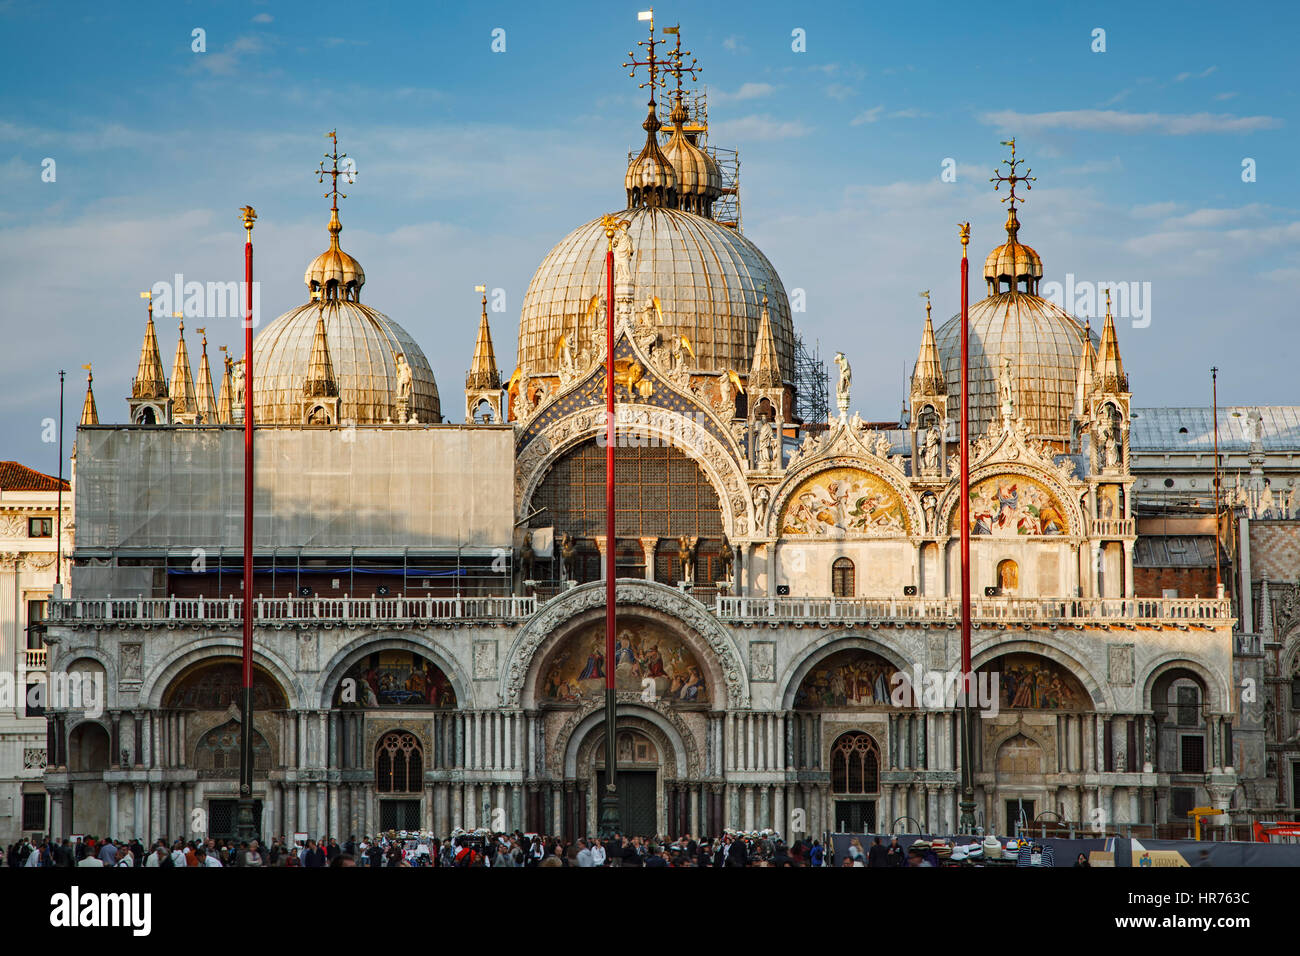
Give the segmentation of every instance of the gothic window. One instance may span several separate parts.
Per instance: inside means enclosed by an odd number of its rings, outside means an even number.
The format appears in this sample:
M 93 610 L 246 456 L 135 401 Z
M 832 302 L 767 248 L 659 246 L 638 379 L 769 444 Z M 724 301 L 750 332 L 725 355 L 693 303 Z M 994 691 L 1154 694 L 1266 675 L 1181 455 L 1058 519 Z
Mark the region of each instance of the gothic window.
M 376 790 L 381 793 L 419 793 L 422 789 L 423 764 L 421 746 L 413 734 L 401 731 L 394 731 L 385 735 L 378 744 L 376 751 Z
M 1300 676 L 1295 676 L 1291 682 L 1291 702 L 1293 711 L 1300 712 Z
M 832 566 L 832 595 L 837 598 L 851 598 L 855 596 L 855 567 L 853 561 L 847 558 L 842 557 L 836 559 Z
M 838 794 L 873 794 L 879 792 L 879 749 L 873 738 L 865 733 L 850 732 L 840 736 L 832 746 L 831 762 L 832 778 L 832 791 Z

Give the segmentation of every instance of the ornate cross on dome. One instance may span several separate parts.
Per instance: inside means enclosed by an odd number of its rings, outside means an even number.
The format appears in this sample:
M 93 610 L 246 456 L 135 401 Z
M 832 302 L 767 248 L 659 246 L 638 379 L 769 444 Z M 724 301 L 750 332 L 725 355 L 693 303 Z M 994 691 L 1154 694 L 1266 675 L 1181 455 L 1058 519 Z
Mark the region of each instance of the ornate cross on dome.
M 332 210 L 338 212 L 338 198 L 347 198 L 346 193 L 340 193 L 337 188 L 339 175 L 344 175 L 346 184 L 352 184 L 355 180 L 356 171 L 354 162 L 349 161 L 345 162 L 343 170 L 339 168 L 339 159 L 348 160 L 347 153 L 339 154 L 337 147 L 337 140 L 336 129 L 324 135 L 332 139 L 333 146 L 332 153 L 324 154 L 325 159 L 331 160 L 331 168 L 327 169 L 323 159 L 320 164 L 318 170 L 318 182 L 323 183 L 325 175 L 332 176 L 332 189 L 324 195 L 333 200 Z
M 635 77 L 637 67 L 647 67 L 648 79 L 639 84 L 639 88 L 650 88 L 651 106 L 655 101 L 655 88 L 664 86 L 664 81 L 661 75 L 660 60 L 656 55 L 655 49 L 657 42 L 654 32 L 653 11 L 649 11 L 651 16 L 642 18 L 648 19 L 650 23 L 648 41 L 638 41 L 638 45 L 647 49 L 647 59 L 643 61 L 637 61 L 635 51 L 628 51 L 629 61 L 623 64 L 624 67 L 632 67 L 629 76 Z
M 688 50 L 682 50 L 680 36 L 680 24 L 663 28 L 663 33 L 675 36 L 675 44 L 667 58 L 670 65 L 663 68 L 663 73 L 675 76 L 676 86 L 675 98 L 677 102 L 681 102 L 683 98 L 683 77 L 688 74 L 692 79 L 698 81 L 698 73 L 702 70 L 697 65 L 697 61 L 692 52 Z M 687 58 L 691 59 L 688 66 L 685 62 Z
M 1009 169 L 1008 175 L 1003 175 L 995 170 L 995 177 L 990 178 L 990 182 L 995 182 L 995 192 L 999 189 L 1001 183 L 1005 182 L 1009 184 L 1009 196 L 1003 197 L 1002 202 L 1010 201 L 1013 211 L 1018 198 L 1015 193 L 1016 183 L 1024 183 L 1026 192 L 1033 187 L 1029 184 L 1036 181 L 1036 177 L 1027 175 L 1031 170 L 1027 168 L 1024 175 L 1017 174 L 1017 167 L 1026 161 L 1015 159 L 1015 141 L 1014 137 L 1008 141 L 1002 141 L 1001 144 L 1011 147 L 1011 160 L 1003 160 L 999 165 L 1007 165 Z

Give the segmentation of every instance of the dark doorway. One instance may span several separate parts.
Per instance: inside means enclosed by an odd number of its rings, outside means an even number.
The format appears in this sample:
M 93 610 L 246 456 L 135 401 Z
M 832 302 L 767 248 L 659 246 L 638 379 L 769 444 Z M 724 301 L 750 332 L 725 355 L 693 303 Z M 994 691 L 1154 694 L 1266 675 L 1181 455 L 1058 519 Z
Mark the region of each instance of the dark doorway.
M 1291 804 L 1293 807 L 1300 806 L 1300 761 L 1293 761 L 1291 765 L 1292 773 L 1292 800 Z
M 622 829 L 624 833 L 633 836 L 652 836 L 657 834 L 657 772 L 648 770 L 619 770 L 616 780 L 620 798 Z M 604 770 L 600 768 L 597 772 L 597 795 L 604 792 Z M 597 801 L 596 813 L 599 820 L 599 805 Z
M 380 829 L 384 831 L 391 830 L 417 830 L 421 828 L 420 800 L 380 800 Z
M 1018 799 L 1006 801 L 1006 830 L 1009 835 L 1016 835 L 1016 825 L 1022 822 L 1027 829 L 1035 818 L 1035 804 L 1033 800 Z
M 875 801 L 838 800 L 835 803 L 835 822 L 836 832 L 853 833 L 866 833 L 875 832 L 876 824 L 876 810 Z

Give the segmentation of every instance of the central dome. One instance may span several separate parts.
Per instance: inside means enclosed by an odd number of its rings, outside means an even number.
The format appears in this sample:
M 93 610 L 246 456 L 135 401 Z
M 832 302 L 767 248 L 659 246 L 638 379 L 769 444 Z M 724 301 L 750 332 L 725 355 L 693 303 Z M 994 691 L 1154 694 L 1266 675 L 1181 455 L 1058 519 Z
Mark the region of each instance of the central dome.
M 783 376 L 789 381 L 793 373 L 794 340 L 788 300 L 776 270 L 760 250 L 736 231 L 701 216 L 671 208 L 644 206 L 618 214 L 626 221 L 634 255 L 631 266 L 635 289 L 634 308 L 639 312 L 652 295 L 659 297 L 662 313 L 661 331 L 665 340 L 681 334 L 690 339 L 700 370 L 732 369 L 743 373 L 750 368 L 766 288 L 771 326 Z M 599 218 L 572 231 L 547 254 L 532 279 L 523 300 L 518 345 L 519 364 L 534 375 L 558 372 L 557 342 L 565 334 L 581 348 L 589 346 L 595 320 L 586 318 L 592 297 L 604 295 L 607 239 Z
M 970 435 L 972 440 L 984 432 L 990 420 L 1000 418 L 999 383 L 1005 358 L 1010 358 L 1015 415 L 1024 419 L 1032 434 L 1045 440 L 1068 441 L 1077 377 L 1085 333 L 1078 321 L 1051 302 L 1025 292 L 1009 291 L 987 297 L 969 307 L 969 333 Z M 960 313 L 943 324 L 935 333 L 949 396 L 960 401 Z

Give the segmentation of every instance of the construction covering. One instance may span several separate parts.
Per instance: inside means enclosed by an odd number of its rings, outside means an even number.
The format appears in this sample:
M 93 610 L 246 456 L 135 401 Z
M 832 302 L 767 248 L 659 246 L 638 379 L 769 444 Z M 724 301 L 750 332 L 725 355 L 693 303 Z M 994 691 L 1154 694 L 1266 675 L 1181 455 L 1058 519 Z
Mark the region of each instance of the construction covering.
M 513 433 L 509 426 L 443 426 L 257 428 L 255 437 L 254 546 L 259 551 L 275 548 L 316 549 L 444 550 L 511 548 L 513 520 Z M 76 468 L 77 555 L 95 558 L 115 551 L 242 550 L 244 457 L 242 426 L 176 427 L 94 426 L 78 430 Z

